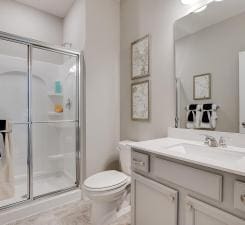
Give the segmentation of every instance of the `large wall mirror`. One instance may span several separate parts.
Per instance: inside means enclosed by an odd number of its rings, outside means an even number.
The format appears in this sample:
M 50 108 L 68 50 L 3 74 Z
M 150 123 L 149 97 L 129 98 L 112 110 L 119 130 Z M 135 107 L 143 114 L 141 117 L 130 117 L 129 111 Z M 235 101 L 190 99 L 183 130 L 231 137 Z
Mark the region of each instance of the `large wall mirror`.
M 177 89 L 177 102 L 176 125 L 181 128 L 211 130 L 227 132 L 245 133 L 245 0 L 224 0 L 222 1 L 214 1 L 182 18 L 175 23 L 175 58 Z

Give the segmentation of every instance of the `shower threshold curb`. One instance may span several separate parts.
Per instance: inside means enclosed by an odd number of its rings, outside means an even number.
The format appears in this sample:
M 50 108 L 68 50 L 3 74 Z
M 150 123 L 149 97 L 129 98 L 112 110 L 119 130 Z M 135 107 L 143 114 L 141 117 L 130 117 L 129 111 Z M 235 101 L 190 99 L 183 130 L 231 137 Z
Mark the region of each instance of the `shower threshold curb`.
M 68 204 L 82 199 L 82 194 L 80 189 L 75 189 L 77 190 L 70 191 L 56 196 L 52 196 L 44 199 L 40 199 L 12 208 L 0 212 L 0 224 L 6 224 L 32 216 L 52 209 L 56 208 L 65 204 Z

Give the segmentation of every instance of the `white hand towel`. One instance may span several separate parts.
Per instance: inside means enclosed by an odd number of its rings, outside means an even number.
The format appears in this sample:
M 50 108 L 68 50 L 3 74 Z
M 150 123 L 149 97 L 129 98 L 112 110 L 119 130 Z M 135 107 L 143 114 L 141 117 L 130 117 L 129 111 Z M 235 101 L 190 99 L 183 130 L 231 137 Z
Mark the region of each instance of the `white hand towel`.
M 13 168 L 13 162 L 12 145 L 12 141 L 11 132 L 7 132 L 6 134 L 5 132 L 4 149 L 4 157 L 0 159 L 0 200 L 3 200 L 14 197 L 15 191 L 14 179 Z M 6 121 L 6 129 L 4 130 L 10 131 L 13 129 L 12 128 L 10 124 Z
M 5 146 L 4 147 L 4 142 L 3 135 L 4 134 L 0 133 L 0 159 L 3 159 Z
M 200 119 L 201 121 L 200 128 L 205 129 L 216 129 L 218 116 L 217 115 L 217 110 L 218 108 L 216 104 L 212 104 L 212 109 L 210 110 L 203 110 L 203 109 L 202 107 L 201 114 L 201 119 Z M 202 121 L 203 113 L 206 112 L 208 113 L 209 123 L 203 123 Z
M 196 117 L 195 124 L 195 128 L 198 129 L 200 128 L 201 116 L 201 107 L 202 109 L 201 105 L 198 104 L 197 106 Z
M 201 112 L 201 105 L 197 104 L 196 109 L 194 110 L 190 110 L 189 106 L 191 105 L 187 106 L 187 111 L 186 118 L 187 116 L 186 121 L 187 119 L 186 128 L 189 129 L 196 129 L 200 128 L 200 124 Z M 192 115 L 193 119 L 193 123 L 192 121 L 188 121 L 188 118 L 191 113 Z

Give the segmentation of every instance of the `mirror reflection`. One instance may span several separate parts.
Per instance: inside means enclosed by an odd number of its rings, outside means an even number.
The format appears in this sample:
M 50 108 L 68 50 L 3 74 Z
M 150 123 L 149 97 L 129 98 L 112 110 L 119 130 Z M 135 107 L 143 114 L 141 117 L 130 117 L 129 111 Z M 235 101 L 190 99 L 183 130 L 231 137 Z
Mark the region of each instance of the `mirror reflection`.
M 238 132 L 245 133 L 245 31 L 244 27 L 245 21 L 245 0 L 225 0 L 212 2 L 205 7 L 201 8 L 177 21 L 175 25 L 175 58 L 177 89 L 177 117 L 178 127 L 192 129 L 200 129 L 221 131 L 228 132 Z

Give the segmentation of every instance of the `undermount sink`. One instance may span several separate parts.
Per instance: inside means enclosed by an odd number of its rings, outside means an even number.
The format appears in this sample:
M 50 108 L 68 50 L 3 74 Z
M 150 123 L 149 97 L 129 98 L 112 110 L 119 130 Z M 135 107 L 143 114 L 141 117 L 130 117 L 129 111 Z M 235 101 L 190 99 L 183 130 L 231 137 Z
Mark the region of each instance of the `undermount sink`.
M 199 145 L 184 143 L 181 144 L 177 144 L 166 149 L 171 152 L 171 154 L 185 159 L 189 159 L 198 162 L 202 162 L 206 164 L 211 164 L 216 165 L 221 167 L 225 166 L 226 167 L 230 165 L 234 168 L 234 166 L 245 171 L 245 152 L 243 152 L 235 151 L 235 147 L 220 148 L 220 147 L 215 148 L 203 145 Z
M 241 157 L 245 157 L 245 151 L 244 153 L 237 151 L 233 150 L 235 149 L 230 149 L 229 147 L 225 148 L 215 147 L 211 147 L 203 145 L 197 145 L 185 143 L 180 144 L 176 145 L 175 145 L 168 148 L 170 150 L 175 152 L 179 154 L 189 155 L 198 157 L 203 158 L 203 157 L 218 160 L 216 159 L 225 160 L 232 160 L 241 159 Z

